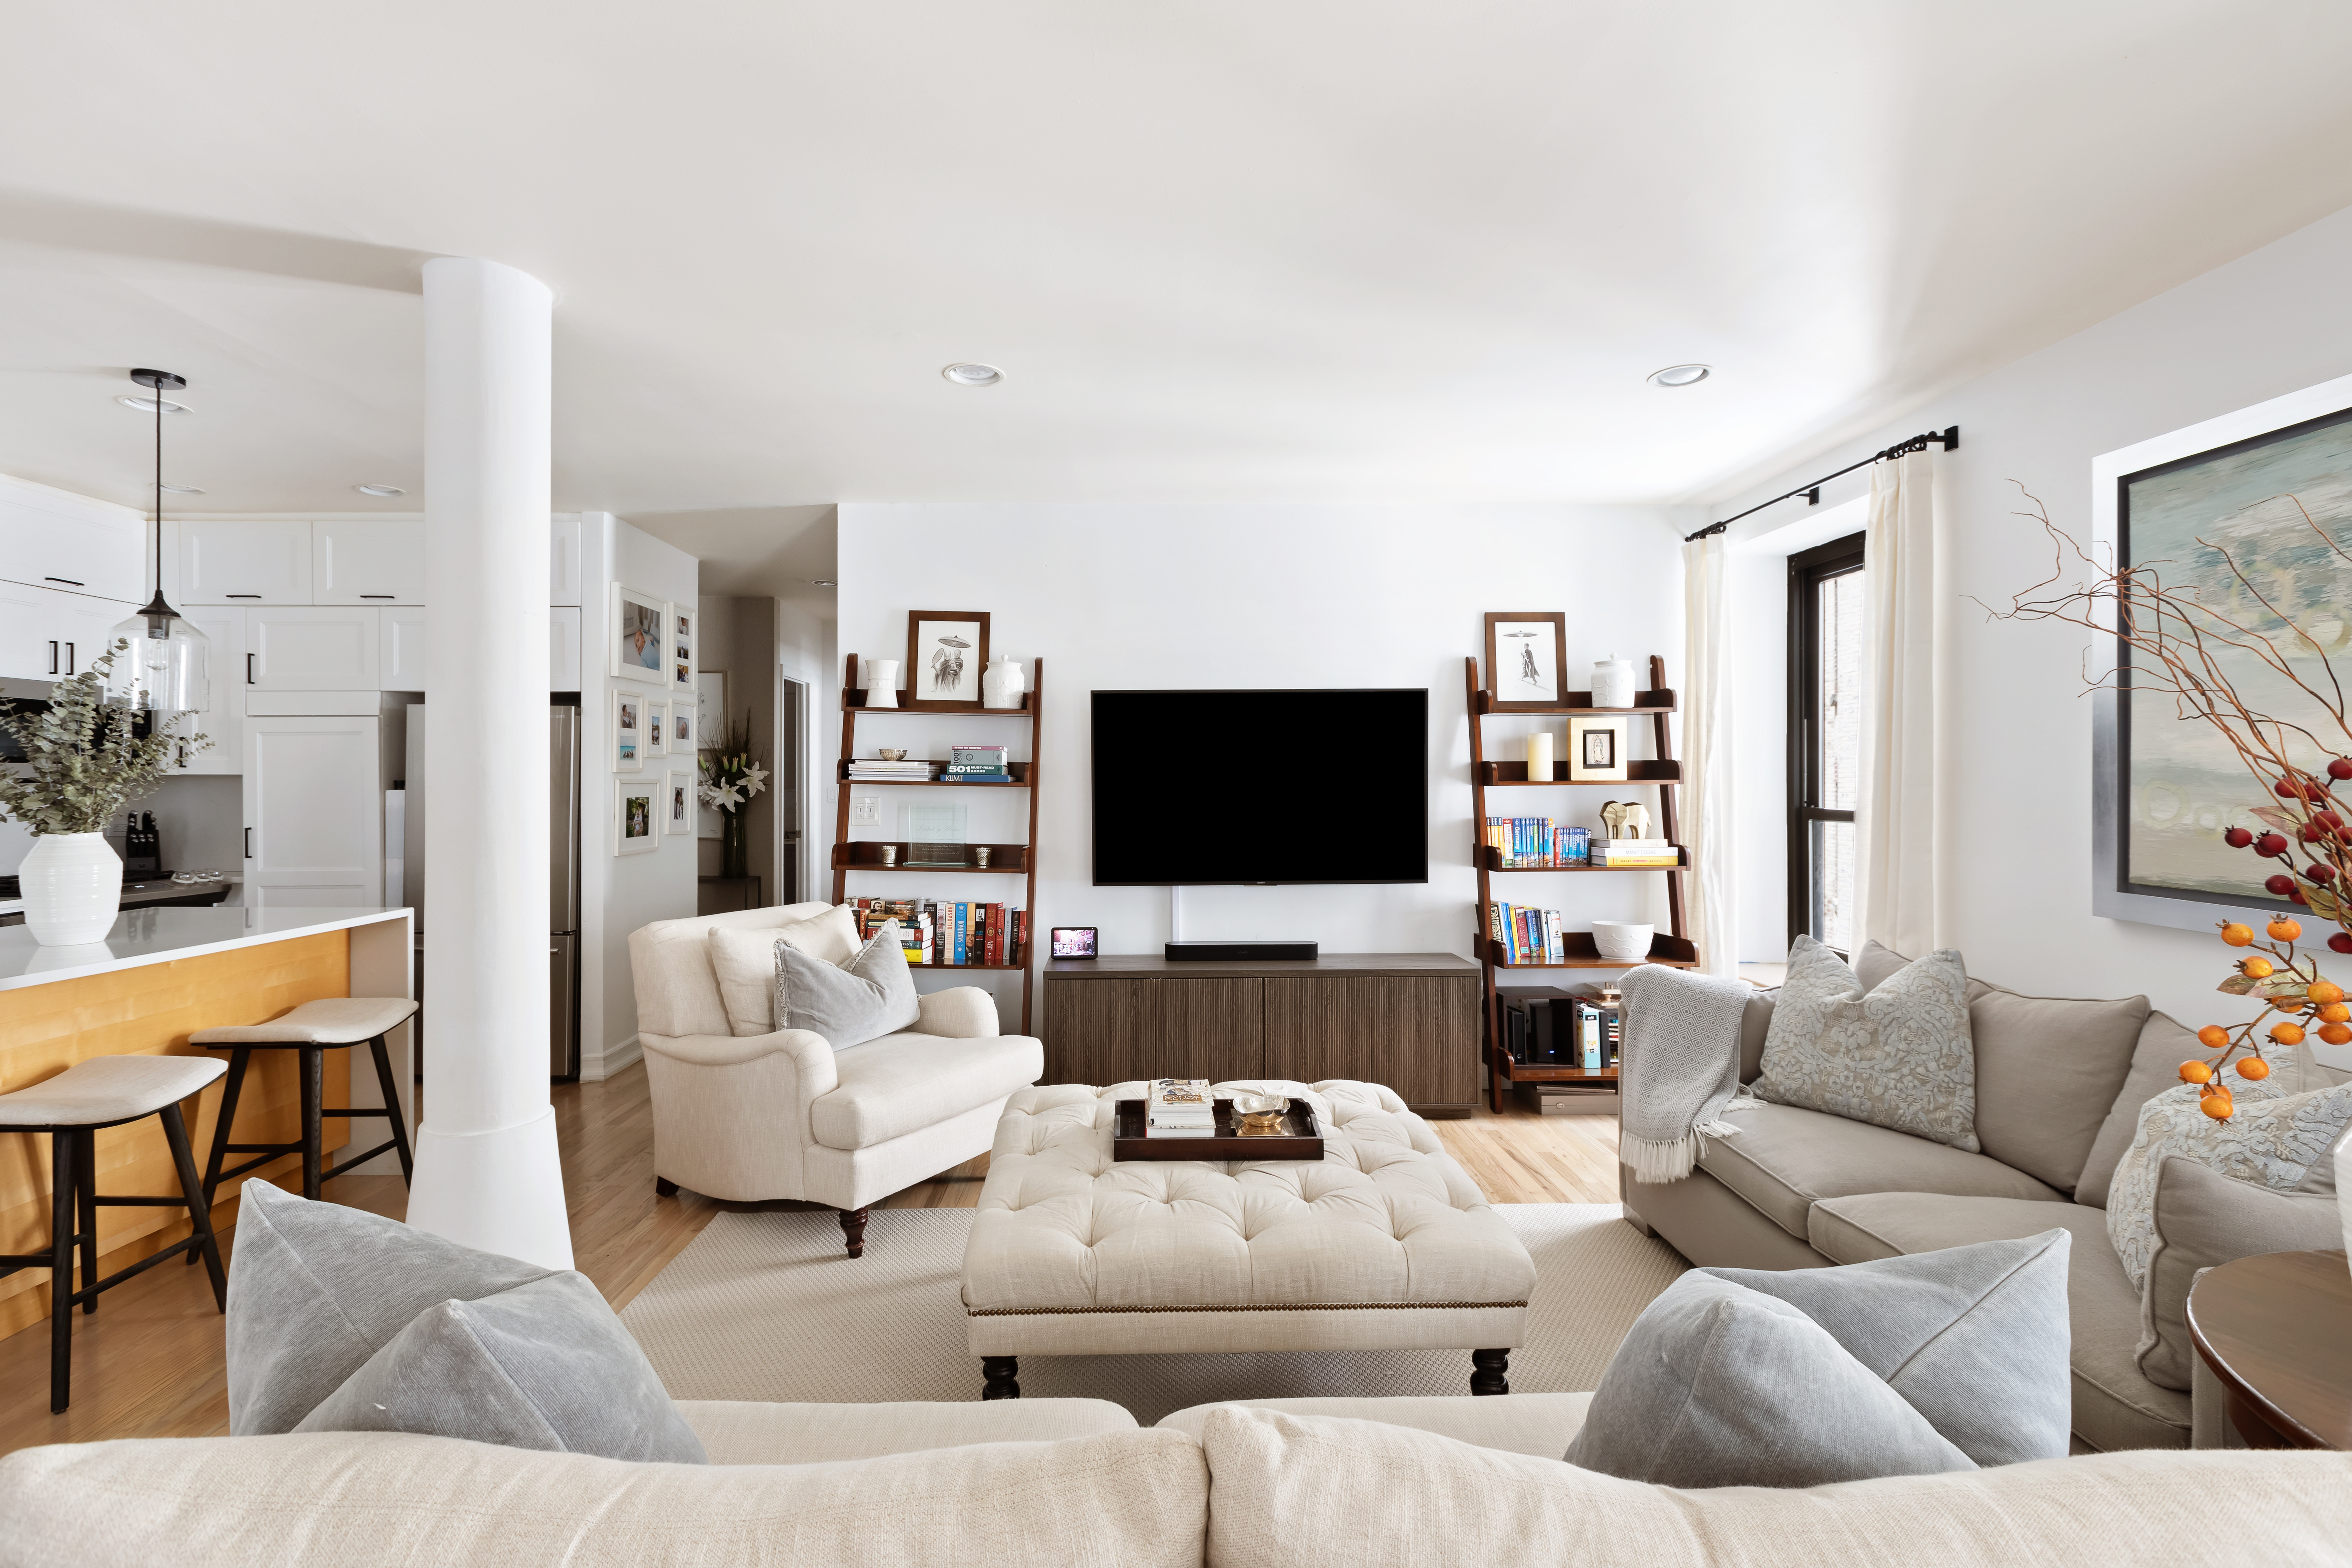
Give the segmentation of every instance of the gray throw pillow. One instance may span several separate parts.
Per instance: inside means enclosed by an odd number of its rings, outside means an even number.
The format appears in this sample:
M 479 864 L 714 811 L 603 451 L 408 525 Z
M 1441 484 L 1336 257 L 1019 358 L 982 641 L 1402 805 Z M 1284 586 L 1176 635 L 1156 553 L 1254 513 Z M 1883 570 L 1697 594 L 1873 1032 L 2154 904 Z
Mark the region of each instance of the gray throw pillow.
M 650 1363 L 592 1283 L 576 1272 L 564 1271 L 477 1301 L 450 1300 L 426 1308 L 295 1427 L 296 1432 L 386 1431 L 447 1436 L 513 1447 L 588 1454 L 621 1460 L 707 1463 L 700 1441 L 677 1412 Z
M 1831 1268 L 1775 1271 L 1700 1268 L 1684 1275 L 1642 1313 L 1601 1378 L 1566 1462 L 1633 1480 L 1693 1489 L 1742 1485 L 1794 1488 L 1883 1476 L 1946 1472 L 2066 1455 L 2071 1413 L 2066 1230 Z
M 1975 1131 L 1984 1153 L 2063 1191 L 2076 1188 L 2095 1142 L 2129 1071 L 2150 1007 L 2145 995 L 2112 1000 L 2032 997 L 1993 985 L 1976 992 L 1969 1007 L 1975 1058 Z
M 1919 960 L 1868 990 L 1834 951 L 1801 934 L 1791 948 L 1788 973 L 1777 996 L 1753 1091 L 1760 1098 L 1874 1124 L 1976 1152 L 1980 1149 L 1975 1131 L 1975 1057 L 1969 1025 L 1969 984 L 1958 952 L 1945 949 Z
M 775 948 L 774 1028 L 800 1028 L 816 1033 L 839 1050 L 908 1028 L 919 1018 L 919 1003 L 903 952 L 900 930 L 895 921 L 886 923 L 848 963 L 837 965 L 782 942 Z
M 2154 1246 L 2147 1263 L 2136 1361 L 2143 1374 L 2159 1386 L 2189 1391 L 2194 1353 L 2186 1325 L 2186 1300 L 2200 1271 L 2240 1258 L 2279 1251 L 2335 1250 L 2343 1245 L 2342 1215 L 2334 1195 L 2298 1191 L 2280 1192 L 2229 1177 L 2194 1160 L 2174 1157 L 2161 1162 L 2154 1198 Z
M 425 1385 L 437 1371 L 458 1368 L 448 1310 L 519 1295 L 519 1307 L 457 1314 L 456 1323 L 473 1323 L 480 1348 L 457 1373 L 478 1392 L 483 1356 L 522 1366 L 524 1342 L 538 1339 L 543 1362 L 523 1372 L 476 1429 L 425 1425 L 397 1426 L 500 1443 L 520 1419 L 513 1401 L 543 1392 L 542 1424 L 554 1431 L 574 1387 L 608 1402 L 602 1436 L 570 1424 L 566 1446 L 583 1453 L 701 1461 L 701 1447 L 670 1405 L 649 1365 L 585 1277 L 469 1248 L 365 1211 L 309 1201 L 256 1179 L 244 1184 L 228 1285 L 226 1352 L 231 1433 L 245 1436 L 326 1429 L 309 1419 L 356 1380 L 353 1399 L 373 1407 L 351 1429 L 384 1429 L 428 1408 L 461 1413 L 465 1396 Z M 657 1396 L 665 1421 L 625 1433 L 610 1426 L 651 1410 L 648 1395 Z M 599 1312 L 608 1338 L 588 1331 Z M 382 1354 L 397 1342 L 408 1347 L 390 1357 Z M 534 1302 L 546 1311 L 533 1327 Z

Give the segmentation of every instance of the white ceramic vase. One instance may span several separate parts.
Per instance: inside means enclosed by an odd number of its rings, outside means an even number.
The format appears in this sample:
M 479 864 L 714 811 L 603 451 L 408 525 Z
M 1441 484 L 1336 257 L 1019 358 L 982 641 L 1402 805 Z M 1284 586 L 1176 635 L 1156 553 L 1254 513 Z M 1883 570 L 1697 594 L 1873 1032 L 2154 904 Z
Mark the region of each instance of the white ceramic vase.
M 1592 928 L 1595 945 L 1601 957 L 1613 962 L 1632 963 L 1646 960 L 1655 931 L 1654 924 L 1595 921 Z
M 867 682 L 866 689 L 866 706 L 869 709 L 888 709 L 898 707 L 897 689 L 900 661 L 885 659 L 869 660 L 865 668 Z
M 990 709 L 1003 710 L 1018 709 L 1025 688 L 1025 674 L 1022 664 L 1009 657 L 1000 657 L 988 666 L 982 676 L 982 686 L 983 706 Z
M 122 862 L 100 832 L 37 836 L 18 872 L 27 929 L 37 942 L 47 947 L 98 942 L 107 935 L 119 912 L 123 879 Z
M 1596 709 L 1633 707 L 1637 688 L 1635 668 L 1633 661 L 1620 658 L 1613 654 L 1594 663 L 1591 688 L 1591 702 Z

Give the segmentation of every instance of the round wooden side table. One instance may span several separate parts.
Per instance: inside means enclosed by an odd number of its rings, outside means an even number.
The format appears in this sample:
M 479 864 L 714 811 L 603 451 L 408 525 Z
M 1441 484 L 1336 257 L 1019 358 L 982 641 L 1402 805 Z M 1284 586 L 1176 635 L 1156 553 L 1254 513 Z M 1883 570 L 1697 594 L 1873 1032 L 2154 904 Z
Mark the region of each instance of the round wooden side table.
M 2186 1303 L 2191 1342 L 2227 1391 L 2229 1416 L 2252 1447 L 2352 1449 L 2352 1274 L 2344 1251 L 2263 1254 L 2234 1260 L 2204 1273 Z

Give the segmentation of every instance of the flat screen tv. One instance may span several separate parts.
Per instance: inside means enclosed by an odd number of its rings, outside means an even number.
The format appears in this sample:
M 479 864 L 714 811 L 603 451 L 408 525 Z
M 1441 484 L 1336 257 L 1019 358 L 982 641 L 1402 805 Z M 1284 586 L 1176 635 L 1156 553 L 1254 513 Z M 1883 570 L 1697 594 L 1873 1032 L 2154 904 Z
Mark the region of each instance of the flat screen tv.
M 1428 691 L 1424 689 L 1098 690 L 1092 692 L 1093 880 L 1097 886 L 1426 882 L 1428 879 Z

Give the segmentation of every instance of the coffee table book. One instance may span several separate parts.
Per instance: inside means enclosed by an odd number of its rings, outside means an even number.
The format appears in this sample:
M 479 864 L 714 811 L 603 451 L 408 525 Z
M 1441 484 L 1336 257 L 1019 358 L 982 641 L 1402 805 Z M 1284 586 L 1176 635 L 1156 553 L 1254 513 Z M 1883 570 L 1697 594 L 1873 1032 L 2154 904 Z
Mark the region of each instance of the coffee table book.
M 1112 1153 L 1115 1161 L 1320 1161 L 1323 1157 L 1323 1135 L 1310 1102 L 1293 1097 L 1277 1132 L 1263 1134 L 1243 1132 L 1229 1098 L 1214 1100 L 1214 1133 L 1201 1138 L 1146 1137 L 1145 1100 L 1137 1099 L 1117 1100 Z

